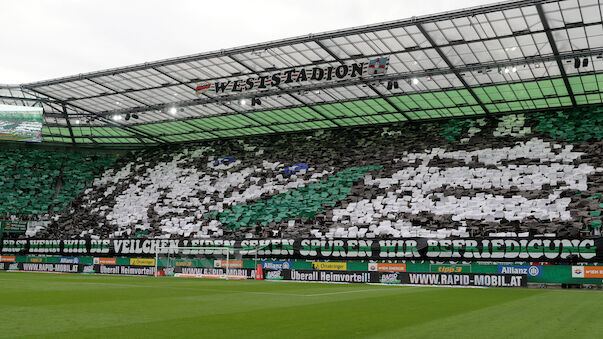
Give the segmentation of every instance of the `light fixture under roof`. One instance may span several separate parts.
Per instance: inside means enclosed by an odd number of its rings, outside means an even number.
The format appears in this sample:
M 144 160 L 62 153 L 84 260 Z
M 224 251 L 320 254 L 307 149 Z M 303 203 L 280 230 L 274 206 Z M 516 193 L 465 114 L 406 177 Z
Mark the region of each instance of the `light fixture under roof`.
M 118 121 L 120 121 L 122 119 L 121 115 L 115 114 L 117 115 L 113 115 L 113 120 Z
M 80 120 L 78 120 L 80 119 L 76 120 L 75 119 L 74 124 L 79 125 L 80 124 Z
M 413 85 L 417 85 L 419 82 L 420 81 L 416 78 L 412 78 L 412 80 L 411 80 Z
M 239 102 L 240 105 L 242 106 L 246 106 L 247 104 L 247 99 L 241 99 Z
M 168 110 L 168 113 L 172 115 L 176 115 L 178 110 L 177 109 L 175 106 L 171 106 Z

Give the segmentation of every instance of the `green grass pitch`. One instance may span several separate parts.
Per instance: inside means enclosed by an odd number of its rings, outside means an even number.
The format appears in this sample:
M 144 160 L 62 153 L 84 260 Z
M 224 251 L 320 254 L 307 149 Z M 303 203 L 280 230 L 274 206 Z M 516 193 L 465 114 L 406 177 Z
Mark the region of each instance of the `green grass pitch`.
M 496 289 L 474 289 L 302 283 L 255 281 L 234 281 L 168 278 L 70 275 L 2 272 L 0 276 L 0 337 L 71 338 L 136 338 L 161 337 L 210 338 L 513 338 L 594 338 L 603 334 L 603 292 L 594 290 Z

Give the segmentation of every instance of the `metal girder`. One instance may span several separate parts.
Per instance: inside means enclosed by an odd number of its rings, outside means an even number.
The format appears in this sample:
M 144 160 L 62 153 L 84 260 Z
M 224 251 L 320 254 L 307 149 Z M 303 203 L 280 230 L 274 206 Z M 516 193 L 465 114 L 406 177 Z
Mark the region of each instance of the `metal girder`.
M 410 120 L 409 123 L 420 123 L 434 121 L 442 121 L 454 119 L 471 119 L 484 117 L 501 116 L 518 113 L 516 111 L 509 111 L 505 112 L 500 112 L 487 114 L 475 114 L 466 116 L 444 117 L 438 117 Z M 539 108 L 533 109 L 521 110 L 521 114 L 527 114 L 550 111 L 557 111 L 570 108 L 572 108 L 568 106 L 564 107 Z M 386 123 L 369 123 L 350 126 L 344 126 L 347 127 L 352 127 L 368 125 L 374 126 L 385 125 L 392 125 L 391 121 Z M 180 136 L 198 133 L 197 131 L 190 131 L 171 134 L 168 136 Z M 245 128 L 238 127 L 234 128 L 227 128 L 213 131 L 217 132 L 225 132 L 234 131 Z M 358 116 L 360 118 L 370 118 L 379 116 L 384 113 L 375 113 Z M 284 132 L 264 133 L 256 135 L 285 134 L 291 133 L 295 131 L 288 131 Z M 304 121 L 298 123 L 311 123 L 323 121 L 318 119 L 311 119 Z M 282 123 L 274 124 L 274 126 L 283 126 L 292 124 L 288 122 L 286 123 Z M 299 130 L 299 132 L 305 132 L 315 129 L 305 129 L 303 130 Z M 217 139 L 226 139 L 232 137 L 214 137 Z M 337 127 L 325 128 L 319 128 L 322 129 L 327 129 L 340 128 L 338 125 Z M 398 114 L 402 112 L 387 112 L 390 114 Z M 582 107 L 596 106 L 600 106 L 598 105 L 585 105 Z M 263 127 L 265 126 L 254 126 L 246 128 Z M 243 137 L 248 135 L 239 135 L 238 137 Z M 402 123 L 407 121 L 401 121 L 397 123 Z M 112 138 L 110 137 L 101 137 L 104 138 Z M 206 141 L 210 139 L 202 139 Z
M 75 140 L 71 124 L 68 116 L 67 109 L 65 105 L 66 104 L 61 104 L 63 115 L 65 119 L 72 142 L 72 144 L 76 144 Z
M 295 95 L 291 93 L 284 93 L 296 101 L 312 110 L 312 111 L 321 116 L 326 120 L 327 120 L 331 121 L 331 120 L 326 117 L 320 112 L 314 108 L 309 106 Z M 255 71 L 247 65 L 243 63 L 239 60 L 234 57 L 235 56 L 230 56 L 230 58 L 236 62 L 252 72 L 252 74 L 260 75 L 259 74 L 259 73 Z M 245 115 L 248 118 L 261 125 L 262 124 L 254 119 L 250 118 L 249 116 Z M 267 125 L 263 125 L 263 126 L 265 126 L 271 130 L 271 131 L 276 132 L 273 128 Z M 332 121 L 335 125 L 340 125 Z M 279 88 L 280 90 L 280 87 L 276 87 Z
M 389 105 L 396 109 L 409 121 L 411 120 L 404 112 L 400 110 L 401 109 L 379 91 L 370 83 L 366 85 L 376 94 L 382 99 L 386 101 Z M 315 43 L 332 57 L 339 62 L 343 64 L 345 62 L 344 61 L 340 59 L 337 55 L 323 44 L 323 43 L 316 39 Z
M 181 85 L 191 88 L 191 91 L 195 89 L 188 84 L 183 82 L 164 72 L 156 68 L 153 68 L 154 70 L 163 75 L 177 82 Z M 243 112 L 238 111 L 227 104 L 223 102 L 220 103 L 225 106 L 229 109 L 236 112 L 257 123 L 259 123 L 252 118 L 248 116 Z M 206 131 L 204 131 L 193 125 L 189 123 L 186 123 L 189 125 L 198 129 L 199 132 L 202 132 L 209 133 L 217 137 L 219 137 L 210 132 Z M 205 97 L 208 97 L 206 93 L 201 94 Z
M 520 37 L 546 33 L 546 30 L 540 30 L 536 31 L 530 31 L 518 34 L 514 33 L 492 37 L 463 41 L 455 41 L 445 44 L 439 45 L 440 48 L 449 47 L 476 42 L 484 42 L 494 40 L 503 40 L 509 38 L 520 38 Z M 155 86 L 117 91 L 113 94 L 123 94 L 141 92 L 158 89 L 164 89 L 174 87 L 180 85 L 184 85 L 190 87 L 194 83 L 202 80 L 201 79 L 188 80 L 188 82 L 184 82 L 174 79 L 178 83 L 172 84 Z M 94 95 L 86 96 L 63 100 L 66 102 L 104 97 L 106 94 L 96 94 Z M 581 23 L 579 27 L 587 28 L 593 26 L 600 26 L 602 22 L 592 22 L 590 23 Z M 423 51 L 433 49 L 433 46 L 421 47 L 413 49 L 409 52 L 414 52 Z M 304 63 L 295 66 L 301 68 L 316 66 L 315 63 Z M 362 58 L 371 58 L 380 56 L 384 53 L 365 54 Z M 213 77 L 204 79 L 202 81 L 209 82 L 226 78 L 224 77 Z M 342 62 L 357 60 L 357 56 L 338 59 Z M 388 52 L 389 56 L 403 53 L 410 51 L 402 50 Z M 549 29 L 550 32 L 566 30 L 566 27 L 559 27 L 557 28 Z M 169 76 L 169 74 L 162 71 L 158 68 L 152 66 L 152 69 L 164 75 Z M 241 73 L 240 76 L 249 76 L 254 74 L 258 74 L 258 72 Z M 272 71 L 276 72 L 288 69 L 289 67 L 277 68 Z M 330 53 L 332 57 L 337 57 Z M 88 81 L 93 78 L 87 78 Z M 321 42 L 319 46 L 324 44 Z M 318 42 L 318 39 L 313 42 Z
M 386 114 L 403 114 L 403 111 L 386 112 L 379 112 L 355 116 L 345 116 L 339 118 L 341 119 L 359 117 L 374 117 Z M 265 127 L 265 125 L 258 125 L 260 126 L 239 127 L 231 128 L 213 129 L 214 132 L 237 130 L 242 128 Z M 466 104 L 462 105 L 455 105 L 440 107 L 440 109 L 448 109 L 462 107 L 477 107 L 477 104 Z M 317 119 L 315 118 L 302 121 L 298 123 L 329 121 L 328 119 Z M 508 103 L 519 103 L 533 100 L 531 99 L 518 99 L 506 101 Z M 185 134 L 197 133 L 194 131 L 186 132 L 171 134 L 167 136 L 173 136 Z M 541 110 L 554 109 L 564 109 L 564 106 L 558 106 L 551 108 L 540 108 Z M 188 118 L 185 120 L 176 121 L 184 123 L 190 120 L 197 120 L 200 118 Z M 285 125 L 290 124 L 290 122 L 281 122 L 272 126 Z M 480 114 L 470 114 L 463 117 L 472 118 Z M 426 109 L 414 109 L 407 111 L 410 112 L 423 111 Z M 57 127 L 64 127 L 64 126 L 48 124 L 46 126 Z M 426 119 L 411 119 L 408 121 L 421 121 Z M 303 104 L 296 107 L 305 107 Z M 202 132 L 208 133 L 207 129 Z M 426 93 L 432 93 L 431 91 Z
M 410 123 L 423 123 L 454 120 L 467 118 L 467 116 L 457 116 L 455 117 L 446 117 L 430 118 L 410 121 Z M 197 140 L 192 140 L 176 142 L 167 142 L 170 144 L 184 144 L 197 143 L 201 141 L 205 141 L 218 139 L 222 140 L 235 139 L 247 136 L 245 135 L 241 136 L 231 136 L 214 138 Z M 137 149 L 142 146 L 138 144 L 128 143 L 122 143 L 118 144 L 98 144 L 106 147 L 119 148 Z M 523 110 L 522 113 L 529 114 L 552 111 L 559 111 L 567 108 L 556 107 L 552 108 L 534 109 Z M 308 129 L 306 130 L 302 130 L 257 134 L 262 136 L 305 133 L 313 130 Z M 496 113 L 491 113 L 488 117 L 497 116 L 502 116 L 517 113 L 515 112 L 498 112 Z M 390 126 L 392 122 L 387 122 L 385 123 L 371 123 L 370 125 L 375 127 L 384 126 Z M 477 114 L 470 117 L 473 118 L 487 117 L 485 114 Z M 579 107 L 596 107 L 601 106 L 598 104 L 591 105 L 583 105 Z M 329 127 L 327 128 L 321 128 L 321 130 L 333 130 L 341 127 Z M 87 147 L 87 145 L 79 144 L 77 145 L 81 147 Z M 60 135 L 49 135 L 51 137 L 58 136 Z M 352 127 L 357 127 L 362 125 L 349 126 Z
M 556 61 L 564 82 L 567 91 L 574 107 L 578 105 L 577 104 L 572 88 L 570 84 L 564 67 L 559 56 L 559 51 L 556 44 L 555 40 L 550 30 L 547 19 L 541 4 L 537 4 L 536 7 L 539 16 L 546 33 L 547 38 L 553 52 Z
M 195 89 L 193 88 L 187 84 L 168 74 L 154 67 L 152 69 L 161 74 L 171 79 L 172 80 L 177 82 L 178 84 L 186 86 L 192 89 Z M 198 131 L 203 132 L 202 130 L 201 130 L 196 126 L 192 124 L 187 121 L 182 121 L 184 122 L 188 125 L 197 129 Z M 213 133 L 209 132 L 207 133 L 209 133 L 215 136 Z
M 388 104 L 396 109 L 409 121 L 413 120 L 411 119 L 410 119 L 406 113 L 405 113 L 387 97 L 385 96 L 377 89 L 371 84 L 368 84 L 368 87 L 374 92 L 382 99 L 386 101 Z
M 451 72 L 456 76 L 473 98 L 484 111 L 487 114 L 491 113 L 489 111 L 473 90 L 465 80 L 464 78 L 454 66 L 443 52 L 420 23 L 417 23 L 416 26 L 425 38 L 429 43 L 433 47 L 440 57 L 447 65 Z
M 380 97 L 368 97 L 363 99 L 353 98 L 322 103 L 307 104 L 301 101 L 299 105 L 292 105 L 270 109 L 273 110 L 277 110 L 301 108 L 307 108 L 315 110 L 313 106 L 317 106 L 331 104 L 353 102 L 359 100 L 367 100 L 379 98 Z M 173 122 L 181 122 L 191 120 L 202 120 L 205 118 L 221 117 L 228 116 L 234 116 L 238 114 L 235 112 L 229 112 L 227 113 L 222 113 L 204 117 L 190 117 L 179 119 Z M 404 93 L 404 95 L 434 93 L 444 92 L 465 89 L 462 87 L 457 87 L 453 88 L 446 88 L 435 90 L 427 90 Z M 547 79 L 549 80 L 562 79 L 559 75 L 558 77 L 548 77 L 541 79 L 536 78 L 528 81 L 520 80 L 511 81 L 504 83 L 509 85 L 513 84 L 534 82 Z M 587 72 L 580 75 L 598 75 L 603 74 L 603 72 Z M 257 109 L 253 111 L 249 111 L 249 113 L 262 112 L 271 111 L 267 110 Z M 522 100 L 516 100 L 504 101 L 509 103 L 525 101 L 530 99 L 526 99 Z M 395 94 L 393 95 L 384 96 L 387 98 L 391 98 L 403 94 Z M 149 123 L 141 123 L 132 126 L 146 125 Z M 172 120 L 165 120 L 163 121 L 159 121 L 156 123 L 168 122 Z M 463 107 L 468 105 L 463 105 L 455 107 Z M 330 121 L 336 123 L 335 119 Z M 566 96 L 557 96 L 561 98 Z M 389 112 L 380 112 L 384 114 Z M 370 84 L 366 84 L 367 88 Z M 51 126 L 51 124 L 47 124 L 46 125 Z M 99 125 L 96 127 L 103 127 Z M 51 114 L 53 117 L 55 114 Z M 326 117 L 325 120 L 329 120 Z M 60 127 L 62 125 L 56 125 Z
M 92 78 L 106 76 L 164 66 L 226 56 L 278 47 L 310 42 L 316 40 L 330 39 L 349 35 L 367 33 L 382 30 L 393 29 L 403 27 L 413 26 L 417 24 L 433 22 L 483 14 L 546 3 L 555 2 L 558 0 L 517 0 L 448 12 L 432 15 L 416 17 L 395 21 L 329 32 L 314 34 L 309 35 L 234 48 L 198 54 L 123 67 L 55 79 L 45 81 L 35 82 L 27 84 L 30 88 L 39 87 Z
M 164 143 L 166 142 L 153 136 L 143 132 L 131 127 L 126 126 L 110 120 L 103 116 L 78 106 L 71 103 L 66 103 L 57 98 L 40 91 L 36 89 L 27 88 L 27 89 L 55 100 L 67 106 L 67 105 L 73 107 L 77 109 L 85 112 L 114 126 L 132 133 L 142 138 L 148 138 L 156 141 L 159 143 Z M 140 139 L 143 143 L 144 143 L 144 139 Z
M 252 72 L 254 74 L 259 75 L 259 73 L 254 70 L 247 65 L 243 63 L 239 60 L 234 57 L 235 56 L 230 56 L 230 58 L 236 62 Z M 284 93 L 296 101 L 302 104 L 307 106 L 308 105 L 292 93 Z M 322 113 L 317 110 L 313 108 L 308 106 L 312 111 L 321 116 L 326 120 L 328 120 L 339 126 L 339 125 L 323 115 Z M 265 126 L 275 132 L 270 126 Z M 252 119 L 246 115 L 246 117 L 247 117 L 256 122 L 258 122 L 253 119 Z M 280 87 L 276 87 L 279 88 L 280 90 Z
M 386 74 L 371 78 L 358 78 L 305 85 L 301 86 L 281 89 L 271 89 L 255 92 L 252 94 L 257 97 L 263 97 L 275 95 L 280 95 L 299 92 L 301 90 L 306 91 L 321 90 L 352 85 L 366 85 L 373 82 L 383 82 L 433 76 L 460 73 L 476 71 L 490 69 L 495 69 L 524 64 L 539 63 L 556 60 L 556 56 L 551 55 L 547 56 L 539 56 L 523 58 L 516 58 L 501 62 L 496 62 L 484 63 L 477 65 L 471 65 L 449 69 L 450 68 L 408 73 Z M 222 101 L 233 101 L 249 97 L 250 94 L 236 94 L 194 99 L 176 102 L 172 102 L 179 107 L 185 107 L 205 104 L 208 103 L 218 103 Z M 165 103 L 141 107 L 134 107 L 117 110 L 112 110 L 96 112 L 99 115 L 106 115 L 144 112 L 148 110 L 155 110 L 162 109 L 166 105 Z M 603 49 L 592 49 L 587 51 L 560 53 L 559 58 L 570 57 L 599 55 L 603 53 Z
M 48 103 L 59 103 L 53 100 L 49 100 L 41 98 L 34 98 L 20 97 L 16 97 L 10 96 L 0 95 L 0 100 L 11 100 L 26 101 L 30 101 Z

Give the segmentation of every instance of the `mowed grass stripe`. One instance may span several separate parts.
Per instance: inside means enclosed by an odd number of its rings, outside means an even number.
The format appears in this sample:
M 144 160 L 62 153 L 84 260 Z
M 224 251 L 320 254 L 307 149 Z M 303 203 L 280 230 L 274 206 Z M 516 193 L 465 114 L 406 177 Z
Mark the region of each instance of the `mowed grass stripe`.
M 411 337 L 471 337 L 479 330 L 496 329 L 496 333 L 483 332 L 492 337 L 517 337 L 514 328 L 520 328 L 534 337 L 540 337 L 529 326 L 552 328 L 559 325 L 555 319 L 560 307 L 578 313 L 587 312 L 588 308 L 600 308 L 603 294 L 597 291 L 555 291 L 516 289 L 459 289 L 327 284 L 276 283 L 251 281 L 230 281 L 168 278 L 66 275 L 20 273 L 0 273 L 0 326 L 2 337 L 142 337 L 199 337 L 216 338 L 247 337 L 270 338 L 383 337 L 400 338 L 412 333 Z M 549 337 L 556 337 L 556 333 L 596 336 L 601 330 L 596 323 L 580 332 L 542 331 Z M 590 319 L 575 313 L 572 326 L 590 325 L 580 319 Z M 589 332 L 589 327 L 599 332 Z
M 4 313 L 22 315 L 14 319 L 5 318 L 0 321 L 1 328 L 11 328 L 15 334 L 42 334 L 62 331 L 65 327 L 74 326 L 78 331 L 122 324 L 130 326 L 136 323 L 156 322 L 168 319 L 177 319 L 194 314 L 198 317 L 225 315 L 245 309 L 254 312 L 277 305 L 290 304 L 299 305 L 324 302 L 328 299 L 301 302 L 300 293 L 340 290 L 344 289 L 361 291 L 367 288 L 375 291 L 375 286 L 357 285 L 333 285 L 259 282 L 249 281 L 224 281 L 172 279 L 161 279 L 129 277 L 74 276 L 21 273 L 7 273 L 16 283 L 10 288 L 26 290 L 21 292 L 1 295 L 0 310 Z M 290 291 L 276 295 L 256 295 L 256 289 L 281 291 Z M 80 288 L 69 293 L 65 287 L 60 287 L 59 281 L 69 286 L 79 282 Z M 131 288 L 124 288 L 123 281 L 131 280 L 135 286 Z M 229 288 L 247 288 L 249 293 L 245 295 L 246 291 L 230 291 Z M 106 288 L 113 280 L 120 288 Z M 401 289 L 389 289 L 390 294 Z M 148 285 L 153 288 L 137 288 Z M 210 292 L 204 286 L 211 286 Z M 30 319 L 37 319 L 33 324 Z M 84 290 L 81 286 L 89 287 Z M 39 283 L 40 289 L 36 288 Z
M 603 296 L 602 291 L 574 290 L 546 290 L 526 298 L 522 298 L 477 310 L 458 314 L 453 314 L 445 318 L 425 322 L 383 333 L 381 332 L 368 338 L 397 338 L 406 337 L 413 338 L 417 337 L 432 338 L 478 338 L 485 337 L 485 332 L 489 338 L 591 338 L 600 337 L 603 332 L 603 324 L 600 320 L 602 308 Z

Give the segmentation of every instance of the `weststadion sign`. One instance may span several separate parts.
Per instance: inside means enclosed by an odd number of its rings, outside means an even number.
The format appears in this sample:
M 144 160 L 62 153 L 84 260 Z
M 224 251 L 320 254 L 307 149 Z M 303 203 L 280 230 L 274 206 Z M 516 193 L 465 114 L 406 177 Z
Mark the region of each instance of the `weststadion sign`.
M 236 93 L 260 89 L 275 88 L 282 84 L 301 83 L 311 81 L 329 81 L 380 75 L 385 74 L 389 66 L 389 57 L 378 57 L 359 63 L 342 64 L 334 66 L 303 68 L 294 68 L 243 79 L 230 80 L 211 82 L 202 82 L 197 85 L 195 89 L 196 94 L 211 93 L 219 94 Z

